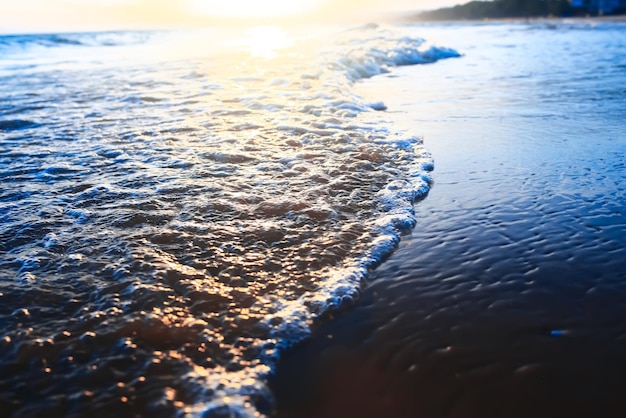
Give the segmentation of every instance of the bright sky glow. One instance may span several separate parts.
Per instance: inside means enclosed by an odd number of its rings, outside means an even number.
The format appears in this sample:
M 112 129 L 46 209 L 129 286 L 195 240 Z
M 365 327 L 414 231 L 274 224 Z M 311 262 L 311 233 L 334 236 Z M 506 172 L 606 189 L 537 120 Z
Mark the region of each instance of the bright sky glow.
M 280 16 L 299 15 L 311 11 L 320 5 L 321 0 L 188 0 L 190 11 L 211 16 L 234 18 L 238 17 L 245 18 L 262 18 Z
M 281 19 L 289 23 L 326 20 L 335 22 L 347 19 L 354 21 L 373 21 L 392 12 L 426 10 L 463 3 L 463 0 L 0 0 L 0 33 L 121 29 L 166 28 L 210 25 L 216 22 L 227 23 L 237 20 L 243 21 L 248 20 L 255 24 L 272 24 L 272 20 Z

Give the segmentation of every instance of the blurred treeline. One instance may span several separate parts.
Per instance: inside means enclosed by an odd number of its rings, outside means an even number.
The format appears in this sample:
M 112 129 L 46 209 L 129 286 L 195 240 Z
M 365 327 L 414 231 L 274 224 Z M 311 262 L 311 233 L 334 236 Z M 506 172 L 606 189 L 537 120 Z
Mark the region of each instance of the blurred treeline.
M 417 16 L 420 20 L 447 20 L 470 19 L 509 18 L 546 17 L 553 16 L 557 17 L 564 16 L 571 16 L 581 13 L 578 9 L 571 7 L 569 0 L 495 0 L 493 1 L 472 1 L 465 4 L 452 7 L 439 9 L 422 13 Z

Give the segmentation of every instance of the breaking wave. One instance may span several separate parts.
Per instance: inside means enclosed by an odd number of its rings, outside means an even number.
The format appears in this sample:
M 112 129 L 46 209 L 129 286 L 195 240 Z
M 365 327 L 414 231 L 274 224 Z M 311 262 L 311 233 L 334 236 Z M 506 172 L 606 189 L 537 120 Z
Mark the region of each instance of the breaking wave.
M 393 30 L 370 25 L 327 38 L 294 40 L 259 58 L 248 39 L 232 50 L 207 53 L 205 47 L 213 38 L 202 38 L 182 55 L 135 58 L 121 67 L 82 61 L 64 49 L 87 45 L 98 51 L 118 39 L 116 62 L 125 62 L 130 46 L 150 49 L 150 36 L 140 33 L 64 35 L 34 35 L 25 41 L 57 48 L 59 59 L 21 73 L 6 67 L 0 81 L 0 94 L 11 99 L 0 104 L 0 129 L 6 134 L 0 142 L 0 177 L 7 186 L 0 191 L 1 247 L 0 314 L 5 330 L 0 344 L 1 408 L 10 413 L 82 416 L 100 411 L 123 416 L 192 414 L 250 416 L 271 413 L 271 396 L 265 382 L 282 350 L 308 337 L 312 320 L 356 297 L 369 272 L 395 249 L 402 233 L 414 228 L 413 202 L 428 193 L 432 161 L 418 137 L 400 132 L 384 119 L 384 103 L 369 103 L 351 91 L 353 82 L 392 70 L 393 66 L 429 63 L 460 54 Z M 22 41 L 0 37 L 3 46 Z M 27 393 L 46 393 L 35 402 Z

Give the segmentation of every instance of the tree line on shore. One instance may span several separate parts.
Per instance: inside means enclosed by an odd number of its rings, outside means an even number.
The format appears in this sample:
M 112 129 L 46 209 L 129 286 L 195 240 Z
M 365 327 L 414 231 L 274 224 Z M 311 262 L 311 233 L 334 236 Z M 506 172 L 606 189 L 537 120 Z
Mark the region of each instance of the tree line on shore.
M 493 0 L 491 1 L 474 1 L 464 4 L 420 13 L 416 17 L 421 20 L 444 20 L 477 19 L 518 18 L 541 17 L 559 17 L 581 15 L 587 14 L 588 10 L 583 10 L 572 6 L 568 0 Z

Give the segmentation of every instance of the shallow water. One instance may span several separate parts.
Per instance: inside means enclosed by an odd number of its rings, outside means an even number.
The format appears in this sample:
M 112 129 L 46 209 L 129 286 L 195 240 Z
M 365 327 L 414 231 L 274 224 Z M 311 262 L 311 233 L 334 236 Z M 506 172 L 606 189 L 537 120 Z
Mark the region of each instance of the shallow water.
M 226 28 L 194 32 L 126 32 L 8 36 L 0 37 L 0 320 L 0 415 L 19 417 L 48 416 L 258 416 L 273 410 L 266 382 L 281 350 L 308 336 L 311 319 L 355 296 L 368 272 L 396 247 L 401 232 L 415 225 L 412 202 L 429 191 L 431 160 L 418 137 L 403 133 L 379 117 L 383 102 L 365 100 L 353 92 L 354 83 L 401 65 L 422 64 L 459 55 L 453 50 L 433 46 L 406 31 L 370 25 L 355 29 L 315 28 L 295 32 L 275 27 L 252 28 L 242 32 Z
M 626 152 L 625 25 L 566 22 L 557 25 L 529 24 L 430 25 L 418 29 L 430 38 L 443 40 L 465 54 L 463 59 L 396 71 L 390 76 L 369 80 L 358 90 L 382 98 L 388 106 L 388 117 L 398 124 L 422 132 L 435 161 L 434 184 L 427 198 L 416 205 L 417 226 L 391 257 L 377 269 L 358 303 L 318 329 L 314 338 L 281 362 L 275 385 L 278 395 L 279 416 L 501 417 L 620 417 L 626 414 L 623 393 L 626 300 Z

